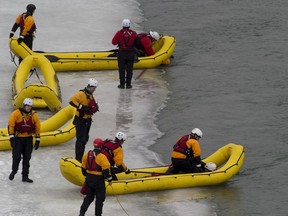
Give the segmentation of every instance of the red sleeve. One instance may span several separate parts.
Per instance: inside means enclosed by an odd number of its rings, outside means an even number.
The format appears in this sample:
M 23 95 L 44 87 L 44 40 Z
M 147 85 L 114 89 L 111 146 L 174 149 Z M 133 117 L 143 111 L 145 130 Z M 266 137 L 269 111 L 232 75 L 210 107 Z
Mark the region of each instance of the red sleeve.
M 152 48 L 152 43 L 149 37 L 144 37 L 143 39 L 142 37 L 141 43 L 144 49 L 145 53 L 149 56 L 154 55 L 155 53 L 153 49 Z
M 115 45 L 117 45 L 119 42 L 120 31 L 118 31 L 114 36 L 112 40 L 112 44 Z

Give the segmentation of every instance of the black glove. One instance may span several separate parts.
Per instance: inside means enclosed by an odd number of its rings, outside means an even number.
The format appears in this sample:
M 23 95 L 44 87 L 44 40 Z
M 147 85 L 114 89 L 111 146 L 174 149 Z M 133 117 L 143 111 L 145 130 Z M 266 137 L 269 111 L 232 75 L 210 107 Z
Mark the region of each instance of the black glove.
M 131 173 L 130 169 L 127 168 L 125 172 L 125 174 L 130 174 Z
M 15 34 L 11 32 L 9 36 L 9 38 L 12 38 L 14 35 Z
M 85 178 L 85 182 L 86 181 L 87 171 L 85 168 L 81 167 L 81 169 L 82 173 Z
M 125 172 L 126 172 L 123 166 L 121 165 L 116 167 L 118 168 L 118 172 L 116 173 Z M 127 171 L 127 168 L 126 169 Z
M 21 35 L 18 39 L 17 42 L 18 40 L 18 44 L 19 44 L 24 40 L 24 36 Z
M 34 148 L 36 151 L 39 147 L 40 143 L 40 139 L 41 138 L 37 137 L 35 143 Z
M 201 163 L 199 164 L 197 164 L 196 167 L 196 172 L 200 173 L 205 171 L 202 167 Z
M 13 149 L 15 145 L 15 141 L 16 141 L 14 136 L 12 137 L 10 137 L 10 144 Z
M 110 186 L 112 185 L 112 176 L 107 179 L 107 180 Z
M 93 113 L 92 110 L 92 108 L 91 107 L 83 106 L 83 109 L 85 114 L 89 114 Z
M 109 183 L 112 182 L 112 178 L 113 179 L 111 175 L 108 179 L 107 177 L 107 180 Z
M 81 104 L 80 104 L 77 109 L 77 111 L 79 112 L 79 116 L 81 119 L 84 115 L 84 112 L 85 106 Z

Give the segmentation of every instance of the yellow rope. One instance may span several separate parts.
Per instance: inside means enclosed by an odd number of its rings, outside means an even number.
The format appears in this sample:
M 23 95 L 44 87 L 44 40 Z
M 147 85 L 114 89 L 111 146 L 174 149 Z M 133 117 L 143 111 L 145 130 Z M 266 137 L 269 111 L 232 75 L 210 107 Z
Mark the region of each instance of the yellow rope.
M 111 186 L 113 185 L 110 185 L 112 189 L 113 194 L 115 197 L 120 206 L 127 216 L 129 216 L 129 215 L 120 202 L 118 198 L 118 197 L 114 191 L 113 187 Z M 108 183 L 107 187 L 109 185 Z

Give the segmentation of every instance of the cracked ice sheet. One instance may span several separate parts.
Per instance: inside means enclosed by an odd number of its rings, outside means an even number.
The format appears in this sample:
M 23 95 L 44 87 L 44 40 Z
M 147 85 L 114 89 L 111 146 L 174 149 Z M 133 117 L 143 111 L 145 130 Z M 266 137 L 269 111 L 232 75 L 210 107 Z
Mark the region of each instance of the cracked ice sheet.
M 13 74 L 16 68 L 10 60 L 8 41 L 8 36 L 17 14 L 23 12 L 27 3 L 34 3 L 37 8 L 34 16 L 38 28 L 34 45 L 34 50 L 51 51 L 81 51 L 108 50 L 116 48 L 111 45 L 111 40 L 116 31 L 121 27 L 122 18 L 130 18 L 132 22 L 132 28 L 141 32 L 141 23 L 144 19 L 138 3 L 132 0 L 122 1 L 109 0 L 101 1 L 52 0 L 46 1 L 41 0 L 23 1 L 11 0 L 9 1 L 1 1 L 0 11 L 2 15 L 0 27 L 0 50 L 2 78 L 0 80 L 1 102 L 0 115 L 0 128 L 6 127 L 9 116 L 12 111 L 11 100 L 11 82 Z M 158 165 L 162 162 L 158 160 L 157 155 L 148 149 L 162 134 L 154 123 L 157 112 L 163 108 L 168 95 L 167 85 L 160 75 L 165 72 L 160 69 L 150 69 L 145 71 L 139 79 L 133 81 L 133 89 L 127 90 L 118 90 L 118 71 L 70 72 L 57 73 L 62 93 L 63 107 L 67 106 L 70 97 L 78 90 L 85 86 L 88 78 L 94 77 L 100 82 L 95 94 L 100 107 L 100 112 L 93 117 L 93 123 L 90 134 L 90 140 L 86 147 L 87 151 L 95 137 L 112 138 L 118 130 L 123 130 L 129 137 L 123 146 L 125 154 L 125 162 L 129 168 L 134 168 Z M 59 161 L 62 156 L 74 157 L 74 139 L 64 144 L 40 148 L 32 153 L 30 177 L 34 180 L 34 184 L 26 184 L 21 182 L 21 166 L 13 181 L 8 181 L 8 176 L 11 170 L 11 151 L 0 151 L 0 216 L 34 216 L 77 215 L 83 199 L 79 192 L 80 188 L 72 184 L 62 177 L 59 168 Z M 201 189 L 179 190 L 141 193 L 128 195 L 108 196 L 104 205 L 104 215 L 154 215 L 186 215 L 192 212 L 201 216 L 211 215 L 207 206 L 204 201 L 206 192 Z M 38 112 L 42 121 L 48 118 L 53 114 L 49 111 L 42 110 Z M 94 215 L 94 202 L 88 210 L 87 215 Z M 138 77 L 143 70 L 134 70 L 134 78 Z M 29 82 L 39 82 L 36 76 L 29 78 Z M 162 143 L 170 148 L 173 143 Z M 43 81 L 40 70 L 38 73 Z

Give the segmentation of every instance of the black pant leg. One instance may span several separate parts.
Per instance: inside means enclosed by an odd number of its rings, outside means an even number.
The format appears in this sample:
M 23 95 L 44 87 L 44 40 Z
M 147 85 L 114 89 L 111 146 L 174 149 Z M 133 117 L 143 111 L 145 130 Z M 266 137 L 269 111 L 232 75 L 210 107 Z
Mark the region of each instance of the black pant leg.
M 33 45 L 33 36 L 25 36 L 23 40 L 23 41 L 32 51 Z M 19 66 L 20 64 L 23 60 L 20 56 L 19 59 Z
M 87 184 L 87 194 L 83 201 L 83 202 L 80 209 L 80 213 L 84 214 L 87 210 L 91 203 L 93 202 L 94 198 L 95 197 L 96 197 L 95 206 L 95 215 L 97 216 L 101 216 L 102 214 L 103 204 L 105 200 L 106 196 L 106 192 L 105 183 L 103 175 L 97 175 L 87 174 L 86 180 Z
M 125 53 L 121 52 L 118 52 L 118 67 L 119 75 L 120 85 L 124 86 L 125 84 L 125 77 L 126 77 L 125 75 L 126 71 L 125 73 L 126 68 L 125 59 Z
M 126 81 L 126 86 L 131 85 L 131 81 L 133 76 L 133 70 L 134 60 L 127 60 L 126 63 L 127 72 Z
M 191 166 L 187 159 L 173 158 L 172 159 L 171 158 L 172 162 L 172 163 L 174 167 L 174 171 L 175 175 L 177 173 L 182 173 L 180 172 L 186 173 L 190 173 L 191 171 Z
M 15 141 L 14 146 L 12 150 L 12 170 L 15 174 L 17 172 L 19 168 L 19 164 L 21 160 L 23 144 L 20 142 L 19 138 L 15 138 Z
M 30 161 L 33 149 L 33 140 L 32 135 L 31 137 L 21 138 L 21 142 L 23 143 L 23 149 L 22 153 L 23 157 L 22 166 L 22 176 L 24 177 L 28 177 L 29 173 L 30 163 Z
M 33 36 L 28 35 L 30 36 L 25 36 L 23 41 L 32 51 L 33 45 Z
M 102 176 L 97 176 L 97 182 L 95 190 L 96 199 L 95 208 L 95 214 L 96 216 L 100 216 L 102 215 L 102 211 L 104 203 L 106 196 L 106 191 L 104 177 Z
M 95 190 L 93 186 L 91 186 L 91 182 L 89 185 L 88 182 L 88 178 L 89 178 L 87 174 L 87 180 L 86 178 L 87 184 L 87 193 L 84 199 L 80 208 L 80 213 L 85 214 L 85 213 L 89 207 L 92 202 L 93 202 L 95 194 Z
M 76 130 L 76 135 L 75 154 L 75 158 L 80 162 L 82 162 L 82 158 L 85 151 L 85 146 L 89 139 L 89 134 L 91 126 L 91 119 L 87 119 L 77 118 L 79 119 L 75 122 Z

